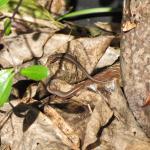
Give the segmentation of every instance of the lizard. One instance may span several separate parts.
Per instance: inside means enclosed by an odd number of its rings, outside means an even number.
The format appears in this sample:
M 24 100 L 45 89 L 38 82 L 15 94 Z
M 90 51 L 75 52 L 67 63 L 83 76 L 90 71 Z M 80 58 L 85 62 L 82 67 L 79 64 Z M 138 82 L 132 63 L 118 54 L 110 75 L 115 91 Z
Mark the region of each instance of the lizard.
M 103 85 L 105 84 L 109 81 L 108 80 L 104 81 L 100 80 L 98 80 L 92 77 L 80 63 L 80 62 L 77 61 L 72 55 L 65 53 L 58 53 L 60 54 L 56 54 L 52 55 L 49 57 L 47 62 L 49 63 L 53 63 L 60 59 L 63 59 L 68 61 L 74 64 L 82 70 L 80 71 L 83 71 L 89 80 L 90 80 L 96 83 L 101 84 L 101 86 L 105 86 Z M 63 92 L 55 89 L 51 89 L 48 85 L 47 87 L 47 91 L 52 94 L 56 95 L 63 98 L 68 98 L 72 96 L 72 95 L 78 91 L 88 83 L 89 82 L 82 82 L 78 84 L 72 89 L 67 92 Z

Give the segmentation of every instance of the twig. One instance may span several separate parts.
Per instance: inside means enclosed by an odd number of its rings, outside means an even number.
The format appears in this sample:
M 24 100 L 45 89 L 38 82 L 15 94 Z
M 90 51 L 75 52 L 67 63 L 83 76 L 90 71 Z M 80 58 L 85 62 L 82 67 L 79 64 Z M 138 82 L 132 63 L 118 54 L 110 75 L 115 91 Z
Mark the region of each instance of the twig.
M 11 18 L 11 21 L 13 21 L 15 16 L 17 13 L 19 9 L 19 8 L 21 5 L 23 1 L 24 0 L 20 0 L 18 3 L 18 4 L 15 9 Z

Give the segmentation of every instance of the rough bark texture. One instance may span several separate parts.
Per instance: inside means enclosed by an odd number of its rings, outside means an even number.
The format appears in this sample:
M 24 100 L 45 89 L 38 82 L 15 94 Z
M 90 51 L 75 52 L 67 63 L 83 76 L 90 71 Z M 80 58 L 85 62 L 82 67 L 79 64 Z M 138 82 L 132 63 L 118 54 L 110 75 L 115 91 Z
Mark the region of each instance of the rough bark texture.
M 150 137 L 150 105 L 145 107 L 141 107 L 146 99 L 150 92 L 150 0 L 126 0 L 125 6 L 124 4 L 123 24 L 127 22 L 127 19 L 129 19 L 131 23 L 135 22 L 136 26 L 136 27 L 130 30 L 123 33 L 121 44 L 122 51 L 121 58 L 121 64 L 123 81 L 125 94 L 127 98 L 130 107 L 135 117 L 139 123 L 140 125 L 144 130 L 146 134 Z

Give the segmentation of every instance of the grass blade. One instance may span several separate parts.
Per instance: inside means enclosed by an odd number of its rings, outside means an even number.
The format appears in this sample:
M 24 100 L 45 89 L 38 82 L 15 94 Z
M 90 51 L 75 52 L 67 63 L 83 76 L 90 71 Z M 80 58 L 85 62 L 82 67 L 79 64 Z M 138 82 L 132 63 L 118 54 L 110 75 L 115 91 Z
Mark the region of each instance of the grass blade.
M 120 11 L 116 8 L 117 9 L 115 9 L 111 7 L 102 7 L 98 8 L 93 8 L 81 10 L 72 12 L 59 17 L 57 20 L 59 21 L 65 19 L 76 17 L 84 15 L 94 14 L 99 13 L 107 13 Z

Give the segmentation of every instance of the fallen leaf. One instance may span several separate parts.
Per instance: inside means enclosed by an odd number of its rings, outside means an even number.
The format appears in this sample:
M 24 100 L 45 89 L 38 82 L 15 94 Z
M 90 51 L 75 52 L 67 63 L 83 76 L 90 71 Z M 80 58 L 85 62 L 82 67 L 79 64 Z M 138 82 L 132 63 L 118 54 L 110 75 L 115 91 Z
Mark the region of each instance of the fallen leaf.
M 113 47 L 108 47 L 106 50 L 106 51 L 102 57 L 99 61 L 96 67 L 96 68 L 100 68 L 112 65 L 115 61 L 117 61 L 120 56 L 120 49 L 116 49 Z
M 2 145 L 9 145 L 12 150 L 18 149 L 16 150 L 28 149 L 32 150 L 37 149 L 37 150 L 46 149 L 54 149 L 58 150 L 63 149 L 69 150 L 72 147 L 77 149 L 79 140 L 77 135 L 72 132 L 71 127 L 67 126 L 64 120 L 64 124 L 65 126 L 61 126 L 62 128 L 61 127 L 57 125 L 61 125 L 63 124 L 57 124 L 57 122 L 55 122 L 55 118 L 51 118 L 54 119 L 53 121 L 48 117 L 35 108 L 33 107 L 29 107 L 24 105 L 24 107 L 22 107 L 18 106 L 15 110 L 15 114 L 13 112 L 10 118 L 6 121 L 2 129 L 1 130 L 1 141 Z M 36 119 L 25 132 L 22 131 L 23 127 L 24 117 L 20 117 L 15 115 L 16 113 L 24 112 L 23 111 L 26 108 L 31 111 L 32 109 L 32 113 L 38 114 L 37 118 Z M 0 121 L 5 115 L 6 114 L 1 112 L 2 111 L 8 111 L 12 109 L 9 104 L 7 104 L 1 109 L 0 113 Z M 18 101 L 13 101 L 12 104 L 14 107 L 18 105 L 20 100 L 16 100 Z M 52 109 L 51 110 L 51 114 L 55 114 L 57 120 L 59 115 Z M 62 120 L 60 116 L 58 122 L 58 123 L 62 122 Z M 74 139 L 76 141 L 71 141 L 71 139 L 73 140 Z M 26 114 L 26 111 L 23 113 Z M 67 132 L 65 134 L 64 131 L 65 131 Z M 74 134 L 69 134 L 69 133 L 73 133 Z M 30 117 L 27 119 L 31 119 Z M 70 137 L 70 139 L 67 138 Z M 51 116 L 54 117 L 53 115 Z
M 87 125 L 84 141 L 84 143 L 82 147 L 82 150 L 86 150 L 87 146 L 88 147 L 95 142 L 96 142 L 97 138 L 97 133 L 98 135 L 99 130 L 103 130 L 104 126 L 109 122 L 113 115 L 113 113 L 106 103 L 103 99 L 103 97 L 98 95 L 97 96 L 92 98 L 97 99 L 97 102 L 95 103 L 95 107 L 92 113 L 88 123 Z

